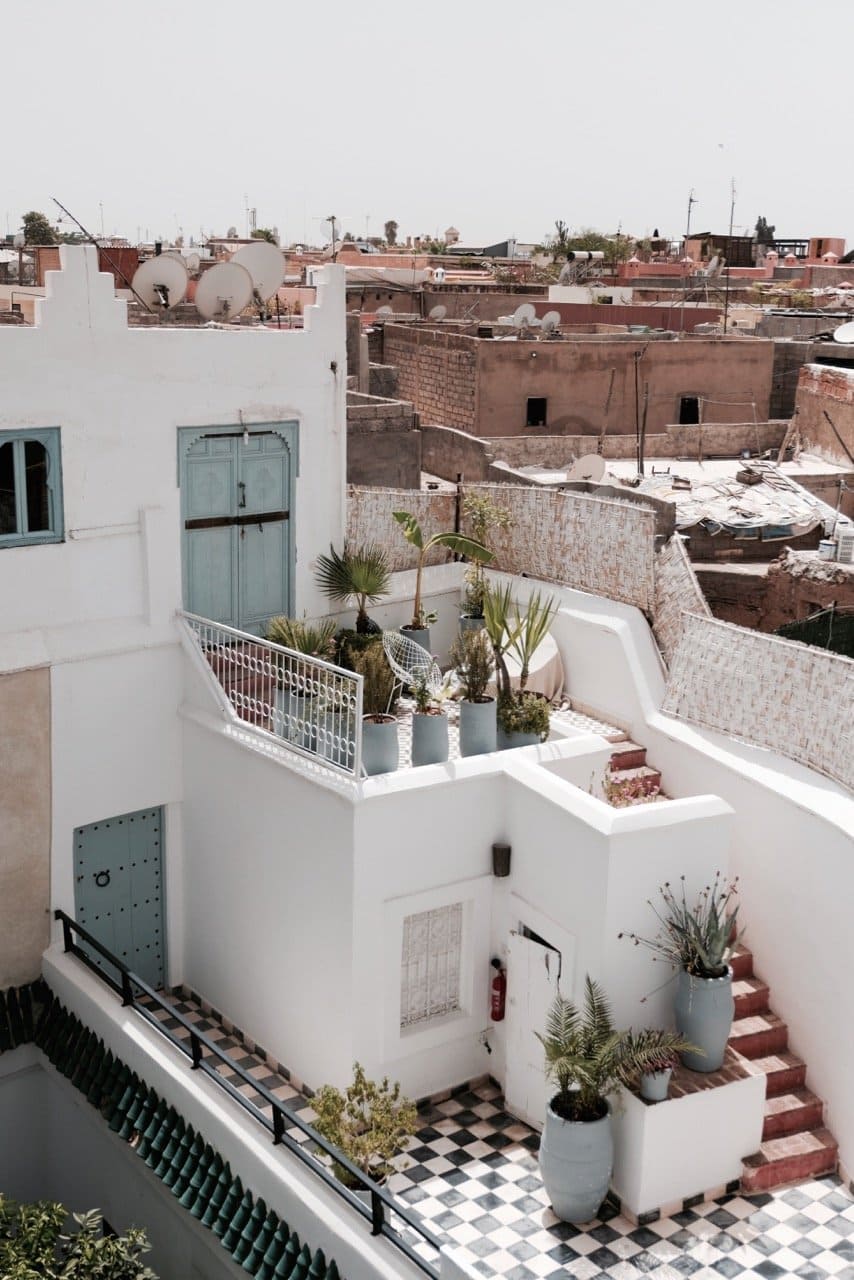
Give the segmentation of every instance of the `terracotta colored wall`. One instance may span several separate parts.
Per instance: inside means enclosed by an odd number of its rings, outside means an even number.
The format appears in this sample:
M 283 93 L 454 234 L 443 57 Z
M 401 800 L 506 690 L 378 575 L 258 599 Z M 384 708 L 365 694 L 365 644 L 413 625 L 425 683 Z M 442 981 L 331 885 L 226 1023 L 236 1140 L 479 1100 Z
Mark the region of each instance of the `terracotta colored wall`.
M 386 325 L 383 344 L 384 362 L 398 366 L 400 372 L 399 385 L 401 397 L 412 402 L 424 421 L 470 430 L 474 428 L 476 416 L 477 366 L 477 340 L 440 330 L 391 325 Z
M 49 942 L 49 874 L 51 806 L 50 676 L 48 667 L 0 675 L 0 815 L 0 989 L 34 980 L 40 972 L 42 952 Z
M 596 339 L 561 342 L 476 342 L 478 359 L 477 398 L 474 433 L 494 437 L 519 434 L 598 434 L 605 422 L 609 434 L 632 434 L 636 426 L 634 351 L 644 351 L 639 370 L 640 401 L 642 410 L 644 383 L 649 387 L 646 434 L 661 432 L 679 416 L 680 396 L 698 396 L 715 403 L 705 404 L 702 417 L 719 422 L 738 422 L 751 415 L 752 402 L 758 422 L 767 419 L 771 392 L 773 347 L 770 341 L 726 338 L 691 338 L 680 341 L 646 340 L 640 335 L 630 338 Z M 528 397 L 548 397 L 548 426 L 534 429 L 525 427 Z M 612 369 L 614 374 L 607 414 L 606 409 Z
M 801 369 L 796 396 L 799 428 L 806 446 L 823 457 L 842 465 L 850 465 L 854 449 L 854 372 L 829 366 L 807 365 Z M 840 436 L 840 441 L 824 414 L 830 417 Z

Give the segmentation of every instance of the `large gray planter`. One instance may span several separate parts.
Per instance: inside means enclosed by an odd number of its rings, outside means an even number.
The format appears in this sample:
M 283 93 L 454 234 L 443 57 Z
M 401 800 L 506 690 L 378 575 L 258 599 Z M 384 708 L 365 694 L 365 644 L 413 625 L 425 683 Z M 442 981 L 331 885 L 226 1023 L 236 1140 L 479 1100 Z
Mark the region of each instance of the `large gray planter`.
M 496 716 L 497 706 L 495 698 L 490 698 L 485 701 L 475 702 L 464 700 L 459 703 L 459 747 L 461 756 L 469 756 L 493 752 L 497 749 L 497 727 Z
M 393 772 L 398 768 L 399 759 L 398 726 L 396 718 L 389 715 L 378 720 L 367 717 L 363 718 L 362 727 L 362 762 L 365 773 L 369 776 Z
M 541 740 L 538 733 L 513 732 L 509 734 L 499 726 L 497 730 L 497 746 L 499 750 L 505 750 L 523 746 L 539 744 Z
M 460 634 L 482 630 L 485 625 L 485 619 L 481 616 L 477 617 L 461 614 L 459 617 L 459 630 Z
M 412 718 L 412 766 L 419 766 L 447 761 L 449 753 L 448 724 L 447 717 L 441 712 L 434 714 L 414 712 Z
M 302 735 L 301 745 L 329 763 L 345 767 L 351 767 L 355 757 L 355 741 L 352 715 L 335 711 L 318 709 L 311 724 Z
M 401 634 L 426 649 L 429 654 L 430 651 L 430 627 L 417 629 L 402 625 L 399 629 Z
M 690 975 L 684 970 L 679 971 L 674 1009 L 676 1026 L 681 1035 L 704 1051 L 703 1055 L 691 1052 L 680 1054 L 683 1065 L 694 1071 L 707 1072 L 717 1070 L 722 1065 L 734 1015 L 734 999 L 732 991 L 732 968 L 721 978 L 703 978 Z
M 308 744 L 304 742 L 303 722 L 309 719 L 311 703 L 311 695 L 302 693 L 296 693 L 287 688 L 277 687 L 275 691 L 275 706 L 279 714 L 273 718 L 274 731 L 285 740 L 301 746 Z
M 539 1166 L 548 1197 L 557 1218 L 575 1224 L 585 1223 L 594 1218 L 607 1192 L 613 1167 L 614 1153 L 610 1113 L 598 1121 L 576 1122 L 561 1119 L 548 1104 L 539 1154 Z

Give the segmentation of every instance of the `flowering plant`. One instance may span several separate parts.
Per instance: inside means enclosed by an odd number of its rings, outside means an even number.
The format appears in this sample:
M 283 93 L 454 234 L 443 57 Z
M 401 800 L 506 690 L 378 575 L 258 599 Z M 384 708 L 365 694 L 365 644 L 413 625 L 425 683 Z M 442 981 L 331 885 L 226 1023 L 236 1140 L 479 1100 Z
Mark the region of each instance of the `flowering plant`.
M 663 960 L 675 969 L 681 968 L 696 977 L 719 978 L 726 974 L 730 957 L 740 935 L 736 932 L 738 877 L 727 883 L 717 871 L 712 884 L 703 887 L 692 906 L 688 903 L 685 890 L 685 876 L 681 877 L 681 887 L 677 897 L 668 881 L 660 890 L 663 908 L 649 901 L 661 926 L 655 938 L 647 939 L 633 933 L 618 935 L 630 938 L 636 946 L 642 946 L 653 952 L 654 958 Z

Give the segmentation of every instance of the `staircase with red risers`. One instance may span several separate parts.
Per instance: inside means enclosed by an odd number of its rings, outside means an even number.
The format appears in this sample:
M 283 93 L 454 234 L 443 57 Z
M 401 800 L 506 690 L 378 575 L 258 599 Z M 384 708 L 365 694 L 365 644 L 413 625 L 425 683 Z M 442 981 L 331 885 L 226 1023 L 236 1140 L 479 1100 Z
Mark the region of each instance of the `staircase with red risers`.
M 647 764 L 646 748 L 630 740 L 624 732 L 618 738 L 617 734 L 608 736 L 613 748 L 609 766 L 609 776 L 613 782 L 626 784 L 628 789 L 638 797 L 629 803 L 643 802 L 644 797 L 654 795 L 656 799 L 667 799 L 661 789 L 661 772 Z
M 744 1161 L 741 1185 L 743 1192 L 761 1191 L 836 1171 L 839 1147 L 832 1135 L 823 1125 L 823 1102 L 806 1088 L 806 1063 L 788 1051 L 788 1030 L 785 1023 L 769 1008 L 769 988 L 754 975 L 752 953 L 740 946 L 733 956 L 735 1016 L 729 1043 L 752 1073 L 766 1075 L 766 1102 L 762 1141 L 758 1152 Z

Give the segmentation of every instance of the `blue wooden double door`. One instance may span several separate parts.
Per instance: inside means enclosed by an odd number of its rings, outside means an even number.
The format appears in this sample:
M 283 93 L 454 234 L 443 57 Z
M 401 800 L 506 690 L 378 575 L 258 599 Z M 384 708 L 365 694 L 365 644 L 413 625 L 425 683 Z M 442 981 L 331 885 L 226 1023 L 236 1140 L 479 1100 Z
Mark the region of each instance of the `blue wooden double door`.
M 181 450 L 181 485 L 183 533 L 183 595 L 187 611 L 258 635 L 270 617 L 292 611 L 292 511 L 295 461 L 294 454 L 296 424 L 279 424 L 269 427 L 245 430 L 237 428 L 184 433 L 186 441 Z

